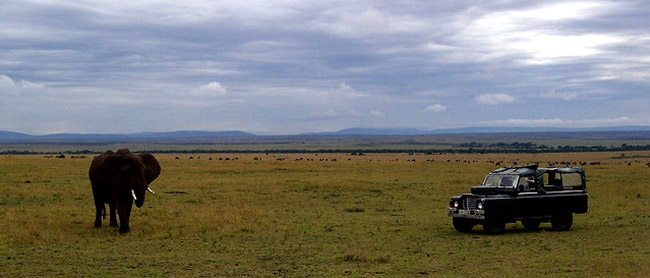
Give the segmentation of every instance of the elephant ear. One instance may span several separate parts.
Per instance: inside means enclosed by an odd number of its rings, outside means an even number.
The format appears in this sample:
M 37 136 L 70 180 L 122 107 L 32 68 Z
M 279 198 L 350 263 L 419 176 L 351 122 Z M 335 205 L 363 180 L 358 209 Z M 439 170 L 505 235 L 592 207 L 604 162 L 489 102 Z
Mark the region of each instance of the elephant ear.
M 141 154 L 139 155 L 142 161 L 145 166 L 145 179 L 147 184 L 149 184 L 155 180 L 160 174 L 161 170 L 161 168 L 158 162 L 154 156 L 150 154 Z

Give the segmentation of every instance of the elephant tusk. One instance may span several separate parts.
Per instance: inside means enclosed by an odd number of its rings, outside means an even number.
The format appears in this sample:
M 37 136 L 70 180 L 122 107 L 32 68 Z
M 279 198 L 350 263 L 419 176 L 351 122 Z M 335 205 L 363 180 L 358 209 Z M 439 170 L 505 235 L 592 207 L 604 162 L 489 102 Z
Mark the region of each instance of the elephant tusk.
M 153 194 L 155 194 L 155 192 L 149 187 L 148 186 L 147 191 L 148 191 L 152 193 Z
M 135 193 L 133 189 L 131 191 L 133 199 L 137 201 L 137 198 Z

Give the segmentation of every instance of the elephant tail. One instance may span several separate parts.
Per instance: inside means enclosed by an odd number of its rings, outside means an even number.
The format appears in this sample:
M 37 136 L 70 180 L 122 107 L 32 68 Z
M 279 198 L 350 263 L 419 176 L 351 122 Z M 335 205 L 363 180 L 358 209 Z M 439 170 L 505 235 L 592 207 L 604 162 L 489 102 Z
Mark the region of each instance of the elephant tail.
M 105 219 L 106 215 L 106 207 L 104 204 L 102 207 L 102 219 Z

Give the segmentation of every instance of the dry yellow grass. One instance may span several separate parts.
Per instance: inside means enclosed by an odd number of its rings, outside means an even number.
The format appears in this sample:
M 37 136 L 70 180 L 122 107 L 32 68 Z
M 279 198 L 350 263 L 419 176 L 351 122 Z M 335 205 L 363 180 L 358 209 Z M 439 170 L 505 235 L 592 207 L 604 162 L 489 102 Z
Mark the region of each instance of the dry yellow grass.
M 650 152 L 628 152 L 622 160 L 619 153 L 442 155 L 374 154 L 355 156 L 344 154 L 293 154 L 289 155 L 231 154 L 157 155 L 163 169 L 162 176 L 151 185 L 158 194 L 148 195 L 144 207 L 133 211 L 130 234 L 120 235 L 113 227 L 93 228 L 94 210 L 87 169 L 91 159 L 46 159 L 41 156 L 0 156 L 0 277 L 64 276 L 170 276 L 180 277 L 225 276 L 271 277 L 276 276 L 305 277 L 375 276 L 400 277 L 436 276 L 562 276 L 641 277 L 650 272 L 650 169 L 646 165 Z M 519 223 L 508 225 L 506 235 L 458 234 L 445 214 L 449 196 L 465 192 L 481 181 L 486 172 L 494 169 L 498 160 L 504 165 L 521 164 L 538 161 L 544 166 L 549 162 L 601 162 L 600 166 L 586 166 L 591 213 L 575 216 L 573 229 L 568 232 L 526 232 Z

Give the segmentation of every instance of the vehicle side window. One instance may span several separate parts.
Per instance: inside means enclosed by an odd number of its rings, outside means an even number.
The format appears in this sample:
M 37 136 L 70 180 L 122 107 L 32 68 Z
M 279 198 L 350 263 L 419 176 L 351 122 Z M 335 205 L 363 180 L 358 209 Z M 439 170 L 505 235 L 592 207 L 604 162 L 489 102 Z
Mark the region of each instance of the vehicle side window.
M 562 186 L 561 174 L 554 172 L 548 172 L 543 175 L 544 179 L 544 185 L 549 186 Z
M 534 183 L 534 181 L 533 177 L 520 177 L 518 183 L 517 187 L 520 188 L 521 188 L 525 191 L 535 191 L 536 187 Z
M 512 180 L 511 177 L 505 176 L 501 178 L 500 186 L 507 186 L 512 184 Z
M 513 186 L 513 184 L 517 182 L 512 176 L 506 176 L 504 175 L 501 180 L 500 186 L 505 186 L 509 187 Z
M 579 173 L 563 173 L 561 174 L 562 186 L 565 187 L 580 187 L 582 186 L 582 182 L 581 177 Z
M 518 187 L 523 186 L 527 186 L 526 177 L 521 177 L 518 182 Z

